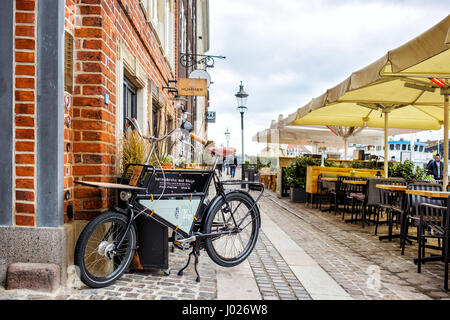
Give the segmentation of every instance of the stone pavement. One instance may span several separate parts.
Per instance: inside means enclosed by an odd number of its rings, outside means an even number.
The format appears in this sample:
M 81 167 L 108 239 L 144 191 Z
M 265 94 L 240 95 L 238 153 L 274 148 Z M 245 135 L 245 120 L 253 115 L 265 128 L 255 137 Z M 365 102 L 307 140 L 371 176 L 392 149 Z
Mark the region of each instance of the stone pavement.
M 446 299 L 450 298 L 450 294 L 443 290 L 444 266 L 442 262 L 428 262 L 423 265 L 421 274 L 417 273 L 417 266 L 412 262 L 417 255 L 417 247 L 415 243 L 406 246 L 405 255 L 401 255 L 398 239 L 381 241 L 374 234 L 374 226 L 362 228 L 361 224 L 344 223 L 339 215 L 308 208 L 303 204 L 293 203 L 285 198 L 280 199 L 272 192 L 268 191 L 262 204 L 263 208 L 277 224 L 282 229 L 297 243 L 343 288 L 355 299 Z M 379 230 L 378 235 L 387 234 L 387 226 L 382 226 Z
M 331 299 L 448 299 L 450 295 L 443 291 L 443 262 L 426 263 L 421 274 L 418 274 L 412 260 L 416 256 L 417 246 L 407 246 L 404 257 L 400 253 L 398 240 L 380 242 L 373 234 L 373 226 L 362 228 L 360 224 L 346 224 L 337 216 L 306 207 L 302 204 L 292 203 L 286 198 L 279 199 L 272 191 L 267 190 L 260 203 L 262 215 L 262 225 L 257 245 L 247 261 L 234 268 L 225 268 L 215 265 L 205 252 L 201 253 L 199 267 L 201 282 L 197 283 L 192 263 L 181 278 L 176 272 L 185 264 L 189 251 L 176 250 L 170 253 L 169 261 L 172 271 L 169 276 L 158 270 L 130 272 L 126 274 L 112 286 L 100 289 L 87 288 L 75 277 L 69 277 L 68 283 L 57 292 L 52 294 L 22 290 L 5 290 L 0 286 L 0 299 L 110 300 L 114 299 L 151 300 L 189 299 L 202 300 L 227 299 L 265 299 L 296 300 Z M 385 226 L 378 231 L 380 235 L 386 231 Z

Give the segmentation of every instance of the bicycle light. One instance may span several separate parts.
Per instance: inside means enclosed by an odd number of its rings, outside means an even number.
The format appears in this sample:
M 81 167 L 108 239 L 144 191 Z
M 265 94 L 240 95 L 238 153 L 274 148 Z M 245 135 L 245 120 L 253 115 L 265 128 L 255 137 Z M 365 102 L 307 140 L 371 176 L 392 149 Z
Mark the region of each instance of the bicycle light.
M 128 201 L 128 199 L 130 199 L 132 194 L 130 192 L 126 191 L 121 191 L 120 194 L 120 199 L 123 201 Z

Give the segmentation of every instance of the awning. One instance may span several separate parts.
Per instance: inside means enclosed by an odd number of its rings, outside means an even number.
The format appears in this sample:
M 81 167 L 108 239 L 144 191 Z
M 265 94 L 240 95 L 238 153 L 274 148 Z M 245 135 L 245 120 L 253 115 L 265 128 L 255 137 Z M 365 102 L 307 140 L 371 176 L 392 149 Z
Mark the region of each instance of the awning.
M 295 144 L 330 147 L 337 148 L 344 148 L 345 160 L 347 157 L 347 148 L 348 144 L 376 145 L 382 145 L 384 140 L 383 138 L 384 130 L 377 128 L 349 127 L 335 126 L 301 125 L 303 126 L 291 125 L 287 125 L 280 114 L 278 123 L 273 120 L 269 128 L 261 131 L 252 137 L 253 141 L 260 143 L 289 144 Z M 405 129 L 391 129 L 389 133 L 392 135 L 414 133 L 421 130 Z
M 441 89 L 429 79 L 438 78 L 444 81 L 444 85 L 448 85 L 450 77 L 450 52 L 449 48 L 450 40 L 450 15 L 439 23 L 416 38 L 397 48 L 388 52 L 382 57 L 365 68 L 353 73 L 346 79 L 289 116 L 286 121 L 290 125 L 312 125 L 363 126 L 379 128 L 399 128 L 423 130 L 438 130 L 448 117 L 444 117 L 444 97 L 448 89 Z M 385 129 L 385 143 L 387 143 L 387 133 Z M 444 130 L 444 135 L 448 135 L 448 131 Z

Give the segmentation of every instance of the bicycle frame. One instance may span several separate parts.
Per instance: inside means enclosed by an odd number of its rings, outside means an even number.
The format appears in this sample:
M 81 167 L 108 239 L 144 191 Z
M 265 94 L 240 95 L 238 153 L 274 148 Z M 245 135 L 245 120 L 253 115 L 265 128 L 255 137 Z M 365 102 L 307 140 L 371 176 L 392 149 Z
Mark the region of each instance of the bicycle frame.
M 257 209 L 257 203 L 263 194 L 264 188 L 262 184 L 257 182 L 239 181 L 220 181 L 214 170 L 161 169 L 157 169 L 152 166 L 137 164 L 129 164 L 126 168 L 120 183 L 126 182 L 129 169 L 133 166 L 138 166 L 143 167 L 137 180 L 136 185 L 145 189 L 145 191 L 134 191 L 130 198 L 128 206 L 130 210 L 130 225 L 139 214 L 144 214 L 171 229 L 185 239 L 195 237 L 204 237 L 213 235 L 207 234 L 195 233 L 195 228 L 202 225 L 203 218 L 207 215 L 209 207 L 202 206 L 208 194 L 211 182 L 215 182 L 216 196 L 211 202 L 220 197 L 224 199 L 225 207 L 225 212 L 230 212 L 230 218 L 238 229 L 241 224 L 237 224 L 226 200 L 226 192 L 225 185 L 238 185 L 243 184 L 260 186 L 260 193 L 256 200 L 245 216 L 246 218 L 256 206 Z M 179 209 L 179 205 L 183 202 L 192 202 L 195 198 L 197 205 L 195 206 L 191 221 L 188 228 L 181 228 L 179 224 L 174 223 L 174 219 L 167 219 L 167 215 L 162 214 L 156 210 L 150 204 L 160 203 L 162 201 L 170 201 L 174 213 Z M 177 192 L 172 190 L 161 192 L 161 181 L 157 185 L 156 180 L 160 175 L 164 175 L 164 181 L 173 176 L 187 177 L 190 178 L 197 176 L 199 179 L 190 184 L 190 189 L 185 192 Z M 222 234 L 231 233 L 232 231 L 217 233 L 217 235 Z M 128 232 L 129 226 L 126 227 Z
M 158 222 L 171 229 L 185 239 L 193 237 L 196 225 L 201 225 L 205 214 L 208 208 L 203 207 L 212 181 L 214 181 L 216 192 L 216 198 L 220 197 L 224 200 L 226 213 L 230 213 L 230 219 L 232 219 L 236 229 L 240 227 L 236 222 L 227 200 L 224 185 L 253 184 L 260 188 L 261 193 L 245 216 L 246 218 L 256 206 L 265 189 L 261 183 L 242 181 L 227 181 L 221 182 L 214 172 L 218 159 L 217 156 L 211 169 L 203 170 L 168 169 L 156 168 L 149 163 L 158 142 L 164 141 L 177 130 L 190 128 L 183 123 L 181 127 L 174 129 L 161 138 L 150 136 L 143 136 L 138 123 L 135 119 L 128 119 L 142 138 L 153 143 L 145 164 L 130 164 L 126 166 L 120 184 L 123 184 L 129 175 L 129 170 L 131 166 L 135 167 L 130 179 L 130 185 L 145 189 L 135 190 L 129 195 L 129 205 L 130 220 L 126 231 L 119 243 L 119 248 L 135 218 L 144 213 Z M 186 143 L 194 148 L 191 144 L 179 139 L 182 143 Z M 189 178 L 177 179 L 176 176 Z M 161 189 L 161 180 L 164 185 Z M 180 210 L 181 206 L 185 207 Z M 196 234 L 200 236 L 206 235 Z
M 232 267 L 244 261 L 253 249 L 256 243 L 261 222 L 259 210 L 257 204 L 264 191 L 263 183 L 233 180 L 221 181 L 214 171 L 219 157 L 214 158 L 212 167 L 205 169 L 168 169 L 158 168 L 148 164 L 157 145 L 153 145 L 145 164 L 127 164 L 119 183 L 80 181 L 74 183 L 97 188 L 115 189 L 120 192 L 120 199 L 125 203 L 120 207 L 114 207 L 103 216 L 99 215 L 84 228 L 77 242 L 74 259 L 80 268 L 80 277 L 85 284 L 94 287 L 103 287 L 117 280 L 130 265 L 133 252 L 136 253 L 139 246 L 136 230 L 138 222 L 136 218 L 143 214 L 173 231 L 170 239 L 177 248 L 184 249 L 192 248 L 186 265 L 177 273 L 181 276 L 189 264 L 193 255 L 197 281 L 201 281 L 197 268 L 200 250 L 204 249 L 213 261 L 221 266 Z M 242 240 L 240 234 L 245 228 L 244 236 L 249 235 L 246 246 L 235 256 L 224 258 L 217 252 L 215 245 L 223 242 L 212 242 L 225 235 L 230 235 L 234 242 L 235 236 Z M 99 275 L 94 265 L 86 264 L 87 258 L 95 253 L 101 259 L 115 259 L 116 255 L 123 255 L 128 260 L 122 260 L 108 275 Z M 260 193 L 256 200 L 245 190 L 225 188 L 232 185 L 253 185 Z M 140 131 L 137 122 L 134 118 L 132 122 L 136 127 L 141 137 L 155 143 L 162 141 L 175 131 L 161 138 L 144 137 Z M 94 233 L 108 222 L 112 222 L 102 239 L 96 238 Z M 208 202 L 208 194 L 212 183 L 214 183 L 216 196 Z M 207 141 L 190 132 L 191 138 L 205 145 Z M 192 127 L 183 123 L 180 129 L 190 131 Z M 88 248 L 91 240 L 99 243 Z M 132 241 L 124 245 L 129 234 Z M 251 233 L 246 227 L 252 223 Z M 225 242 L 231 241 L 229 237 L 225 237 Z M 114 233 L 113 239 L 109 238 Z M 181 143 L 187 143 L 181 139 Z M 233 207 L 233 203 L 239 203 Z M 155 162 L 160 164 L 159 159 Z

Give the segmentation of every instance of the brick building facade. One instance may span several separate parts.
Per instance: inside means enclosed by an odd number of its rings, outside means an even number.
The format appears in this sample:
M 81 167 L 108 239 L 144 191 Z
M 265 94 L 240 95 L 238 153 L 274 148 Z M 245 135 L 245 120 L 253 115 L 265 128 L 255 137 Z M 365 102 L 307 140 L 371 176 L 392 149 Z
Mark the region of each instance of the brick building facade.
M 0 73 L 0 130 L 5 138 L 1 145 L 4 151 L 0 155 L 0 175 L 5 183 L 1 196 L 5 204 L 0 214 L 0 283 L 4 282 L 7 266 L 13 262 L 48 262 L 60 265 L 63 279 L 65 266 L 71 262 L 75 241 L 85 222 L 115 203 L 115 195 L 107 190 L 87 188 L 74 184 L 74 180 L 114 182 L 120 173 L 120 140 L 123 135 L 125 116 L 136 117 L 145 132 L 156 135 L 176 126 L 180 120 L 179 107 L 173 93 L 163 88 L 171 86 L 169 81 L 184 76 L 190 72 L 178 64 L 182 41 L 186 41 L 188 53 L 197 53 L 197 8 L 206 12 L 208 0 L 2 0 L 0 6 L 0 38 L 5 44 L 0 50 L 5 67 Z M 188 111 L 195 116 L 195 98 L 189 98 Z

